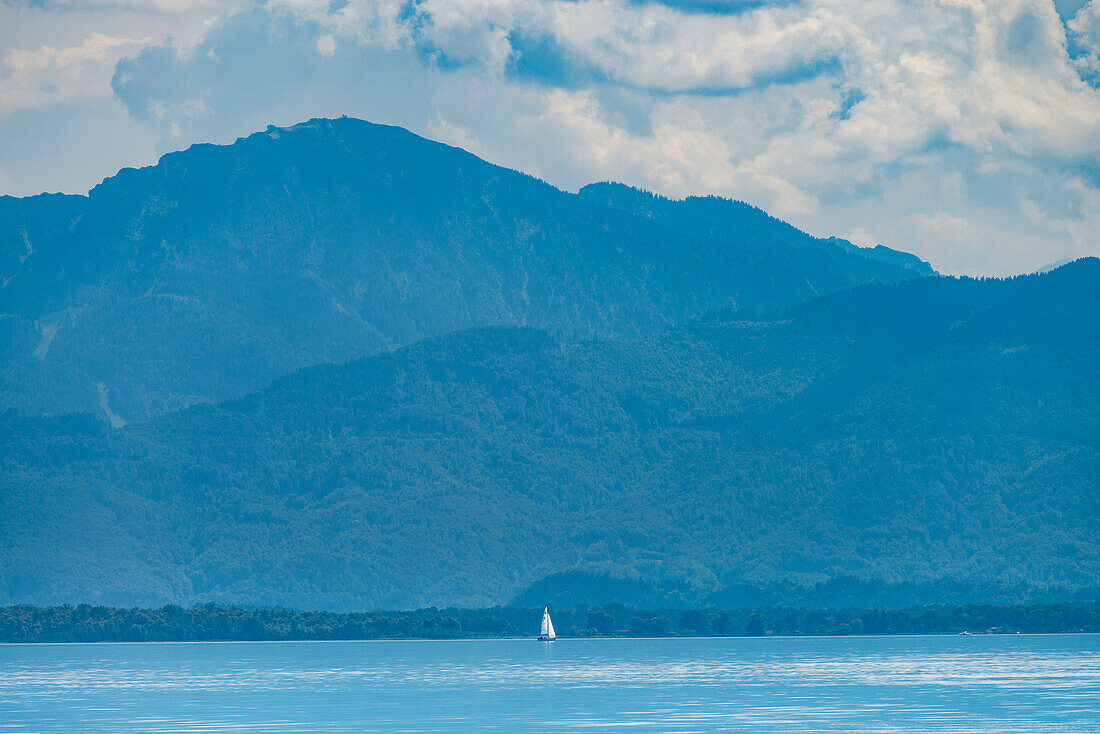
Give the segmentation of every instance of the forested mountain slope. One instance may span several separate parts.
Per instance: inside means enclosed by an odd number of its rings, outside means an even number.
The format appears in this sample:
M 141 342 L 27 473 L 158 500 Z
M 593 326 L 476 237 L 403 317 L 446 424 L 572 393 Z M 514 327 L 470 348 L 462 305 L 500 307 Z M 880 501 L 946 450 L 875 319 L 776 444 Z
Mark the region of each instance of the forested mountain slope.
M 843 577 L 916 583 L 943 579 L 989 585 L 1078 587 L 1093 584 L 1100 571 L 1100 387 L 1100 260 L 1081 260 L 1053 272 L 1004 281 L 933 278 L 887 286 L 867 286 L 801 305 L 774 320 L 689 325 L 630 342 L 589 341 L 575 345 L 536 329 L 481 329 L 435 338 L 374 358 L 304 369 L 242 399 L 191 408 L 113 432 L 91 417 L 25 418 L 11 411 L 3 415 L 4 477 L 0 523 L 0 603 L 94 601 L 118 604 L 217 601 L 332 609 L 488 604 L 507 601 L 534 581 L 563 570 L 643 578 L 703 600 L 734 584 L 808 583 Z
M 808 288 L 815 295 L 845 288 L 853 282 L 873 282 L 882 280 L 880 270 L 883 264 L 909 271 L 916 275 L 935 274 L 930 265 L 911 254 L 897 251 L 881 245 L 871 248 L 859 248 L 845 240 L 834 238 L 815 238 L 747 203 L 710 196 L 695 196 L 680 200 L 673 200 L 617 183 L 604 182 L 584 186 L 578 195 L 585 200 L 644 216 L 673 230 L 711 239 L 738 243 L 746 260 L 762 273 L 767 273 L 775 287 L 806 293 Z M 844 269 L 838 272 L 835 261 L 838 256 L 843 257 Z M 812 282 L 805 280 L 806 272 L 818 270 Z
M 810 238 L 788 226 L 773 227 L 763 246 L 748 229 L 683 226 L 687 220 L 660 220 L 556 189 L 531 177 L 487 163 L 464 151 L 423 139 L 401 129 L 340 118 L 266 130 L 227 146 L 199 145 L 163 157 L 155 167 L 123 170 L 82 197 L 52 195 L 0 201 L 0 405 L 34 413 L 89 410 L 117 425 L 204 401 L 239 396 L 299 367 L 360 357 L 436 335 L 477 326 L 533 326 L 570 338 L 596 336 L 639 337 L 681 323 L 715 308 L 772 309 L 860 283 L 893 282 L 930 271 L 880 260 L 866 251 Z

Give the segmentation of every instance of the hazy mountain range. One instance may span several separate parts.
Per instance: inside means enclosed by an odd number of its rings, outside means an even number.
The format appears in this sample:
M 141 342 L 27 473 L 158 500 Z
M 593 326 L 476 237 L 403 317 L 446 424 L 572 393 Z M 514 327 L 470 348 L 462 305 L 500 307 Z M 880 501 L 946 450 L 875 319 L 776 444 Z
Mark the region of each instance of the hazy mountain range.
M 1089 588 L 1100 573 L 1100 393 L 1100 260 L 1080 260 L 1044 274 L 1001 280 L 944 279 L 912 255 L 809 236 L 747 205 L 708 197 L 673 202 L 616 184 L 594 184 L 573 195 L 406 132 L 351 120 L 317 120 L 289 129 L 270 129 L 226 147 L 198 146 L 139 171 L 123 171 L 85 196 L 0 200 L 5 348 L 0 436 L 5 469 L 0 500 L 0 602 L 192 603 L 206 601 L 337 609 L 507 603 L 533 584 L 610 576 L 626 596 L 657 587 L 691 602 L 736 605 L 738 588 L 797 587 L 834 580 L 1003 590 L 1018 595 Z
M 932 272 L 920 259 L 882 248 L 863 250 L 841 241 L 815 239 L 747 205 L 718 199 L 664 200 L 622 186 L 594 186 L 574 195 L 397 128 L 341 119 L 316 120 L 287 129 L 272 128 L 227 146 L 200 145 L 164 157 L 155 167 L 123 170 L 82 197 L 53 195 L 0 200 L 0 299 L 3 358 L 0 406 L 35 412 L 93 411 L 126 422 L 193 404 L 238 395 L 302 366 L 366 356 L 427 337 L 477 326 L 533 326 L 572 338 L 642 336 L 682 323 L 716 306 L 754 310 L 776 308 L 861 283 L 896 281 Z

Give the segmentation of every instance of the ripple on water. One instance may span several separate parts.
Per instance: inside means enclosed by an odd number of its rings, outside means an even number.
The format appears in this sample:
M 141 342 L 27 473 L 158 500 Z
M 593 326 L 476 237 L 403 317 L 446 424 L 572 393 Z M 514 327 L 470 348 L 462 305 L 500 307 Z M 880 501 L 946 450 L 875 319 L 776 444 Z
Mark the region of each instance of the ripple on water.
M 9 646 L 0 649 L 0 732 L 112 731 L 116 732 L 305 731 L 429 732 L 462 730 L 576 732 L 596 731 L 687 732 L 741 731 L 862 732 L 1100 732 L 1100 636 L 1014 636 L 1010 638 L 845 638 L 670 640 L 563 640 L 549 647 L 524 640 L 464 642 Z

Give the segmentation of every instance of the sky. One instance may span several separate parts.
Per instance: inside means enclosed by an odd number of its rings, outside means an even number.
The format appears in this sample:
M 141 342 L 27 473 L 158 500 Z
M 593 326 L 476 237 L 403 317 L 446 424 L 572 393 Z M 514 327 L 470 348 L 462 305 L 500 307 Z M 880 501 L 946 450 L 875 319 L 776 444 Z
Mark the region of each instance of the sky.
M 153 164 L 161 154 L 199 142 L 227 143 L 272 124 L 284 126 L 315 117 L 351 116 L 404 127 L 573 191 L 591 181 L 616 180 L 674 197 L 709 193 L 750 202 L 810 232 L 914 252 L 945 273 L 1000 276 L 1032 271 L 1054 261 L 1100 253 L 1100 0 L 520 0 L 0 0 L 0 193 L 23 196 L 50 190 L 81 194 L 122 167 Z

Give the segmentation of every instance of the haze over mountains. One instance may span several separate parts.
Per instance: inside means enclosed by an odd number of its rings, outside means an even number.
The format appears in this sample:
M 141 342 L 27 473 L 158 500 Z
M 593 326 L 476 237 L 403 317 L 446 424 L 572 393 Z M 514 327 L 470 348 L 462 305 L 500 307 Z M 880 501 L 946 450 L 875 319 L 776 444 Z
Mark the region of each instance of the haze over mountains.
M 727 585 L 819 581 L 840 576 L 925 583 L 945 578 L 971 583 L 1075 588 L 1092 584 L 1100 570 L 1097 425 L 1100 262 L 1092 260 L 1009 282 L 931 279 L 889 287 L 866 287 L 801 306 L 786 319 L 681 327 L 641 341 L 569 343 L 534 329 L 480 329 L 431 339 L 386 355 L 297 372 L 246 398 L 176 413 L 114 431 L 91 417 L 5 418 L 6 466 L 11 467 L 2 530 L 7 599 L 42 601 L 93 599 L 125 604 L 210 600 L 330 608 L 500 604 L 545 575 L 572 569 L 686 585 L 699 599 Z
M 932 272 L 916 257 L 813 238 L 744 204 L 714 199 L 672 202 L 620 187 L 590 187 L 577 196 L 398 128 L 343 119 L 315 120 L 287 129 L 272 128 L 227 146 L 200 145 L 166 156 L 154 167 L 123 170 L 82 197 L 56 195 L 0 200 L 0 299 L 3 359 L 1 405 L 33 412 L 94 411 L 120 424 L 200 402 L 238 396 L 298 367 L 364 356 L 432 336 L 474 326 L 534 326 L 573 338 L 643 336 L 688 320 L 716 307 L 756 310 L 777 308 L 860 283 L 891 282 Z
M 856 579 L 872 584 L 949 584 L 1007 594 L 1086 593 L 1100 573 L 1100 390 L 1100 261 L 1090 259 L 1007 281 L 928 277 L 932 268 L 905 253 L 810 237 L 747 205 L 710 198 L 670 201 L 615 184 L 595 184 L 573 195 L 399 130 L 351 120 L 319 121 L 258 134 L 227 147 L 200 146 L 106 181 L 89 196 L 0 200 L 6 342 L 0 439 L 5 470 L 0 491 L 0 602 L 236 603 L 332 609 L 503 604 L 544 578 L 539 594 L 585 574 L 635 580 L 620 586 L 628 596 L 646 585 L 672 589 L 681 601 L 735 606 L 738 590 Z

